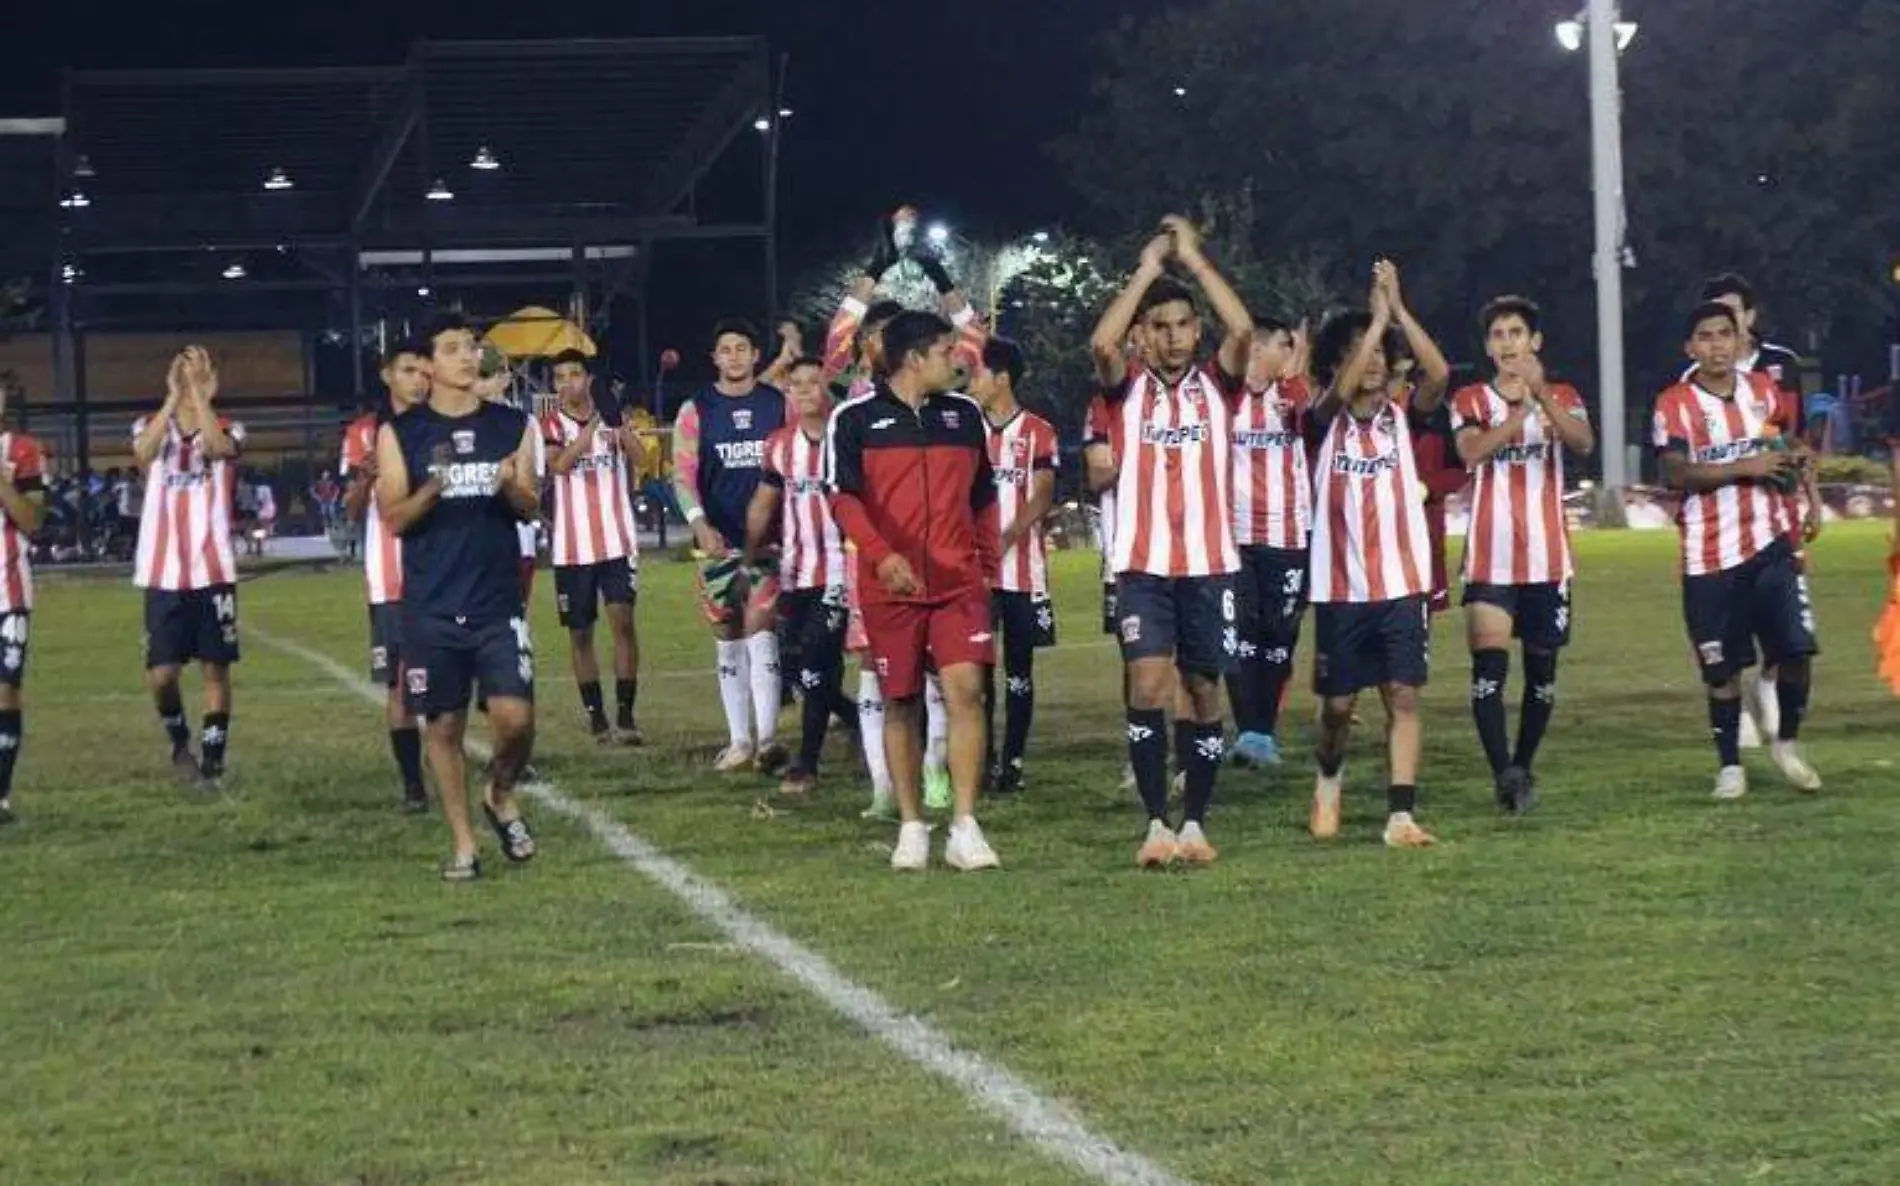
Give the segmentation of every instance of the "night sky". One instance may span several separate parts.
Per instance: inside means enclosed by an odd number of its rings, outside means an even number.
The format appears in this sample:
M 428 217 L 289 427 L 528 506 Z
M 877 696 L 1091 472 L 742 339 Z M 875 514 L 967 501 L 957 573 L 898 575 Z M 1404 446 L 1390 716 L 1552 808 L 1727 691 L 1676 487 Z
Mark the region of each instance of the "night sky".
M 898 199 L 914 197 L 962 225 L 1017 228 L 1056 220 L 1064 199 L 1042 146 L 1065 127 L 1086 97 L 1089 46 L 1124 11 L 1144 7 L 1136 0 L 966 0 L 953 5 L 839 3 L 835 1 L 584 0 L 562 4 L 443 3 L 432 0 L 271 4 L 208 0 L 188 4 L 131 6 L 78 0 L 12 6 L 7 68 L 0 72 L 0 115 L 55 114 L 61 69 L 396 64 L 416 38 L 475 39 L 763 34 L 790 59 L 787 101 L 798 113 L 787 129 L 782 168 L 781 217 L 789 248 L 863 225 Z

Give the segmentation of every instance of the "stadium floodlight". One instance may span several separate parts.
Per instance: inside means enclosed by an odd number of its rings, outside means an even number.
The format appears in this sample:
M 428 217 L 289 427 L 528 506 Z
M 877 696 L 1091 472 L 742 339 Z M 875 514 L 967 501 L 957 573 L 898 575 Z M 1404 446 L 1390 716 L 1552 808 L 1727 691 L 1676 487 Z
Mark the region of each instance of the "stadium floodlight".
M 62 280 L 67 284 L 71 284 L 83 275 L 82 270 L 75 264 L 68 262 L 63 265 L 61 271 Z
M 74 188 L 68 195 L 60 200 L 59 205 L 66 209 L 83 209 L 89 207 L 91 203 L 87 195 L 81 190 Z
M 432 292 L 431 288 L 427 285 L 422 285 L 417 288 L 417 296 L 424 298 L 428 298 Z
M 950 237 L 950 230 L 947 225 L 941 222 L 935 222 L 929 226 L 926 233 L 929 241 L 934 244 L 941 245 L 947 242 Z
M 1178 85 L 1173 88 L 1173 95 L 1178 98 L 1184 98 L 1187 93 L 1185 86 Z
M 1560 22 L 1553 28 L 1556 38 L 1561 47 L 1568 52 L 1578 52 L 1584 47 L 1585 21 L 1580 17 Z M 1618 53 L 1626 50 L 1636 36 L 1639 26 L 1635 21 L 1613 21 L 1614 40 Z
M 233 262 L 224 268 L 221 274 L 224 279 L 231 280 L 239 280 L 246 277 L 247 271 L 241 263 Z
M 263 183 L 264 190 L 273 191 L 282 191 L 294 188 L 294 184 L 287 172 L 281 167 L 274 167 L 267 176 Z
M 794 110 L 789 107 L 782 107 L 778 109 L 778 118 L 782 120 L 793 118 Z
M 425 195 L 428 200 L 441 202 L 452 201 L 455 196 L 442 179 L 437 178 Z
M 1046 231 L 1038 231 L 1033 233 L 1031 237 L 1033 241 L 1038 244 L 1046 244 L 1050 239 L 1050 234 Z
M 470 163 L 470 167 L 475 170 L 487 172 L 499 170 L 502 166 L 499 160 L 487 145 L 480 145 Z
M 90 179 L 96 177 L 96 172 L 87 155 L 79 154 L 75 161 L 72 174 L 76 179 Z
M 756 130 L 761 133 L 767 133 L 771 128 L 771 122 L 766 116 L 760 116 L 755 120 L 753 125 Z

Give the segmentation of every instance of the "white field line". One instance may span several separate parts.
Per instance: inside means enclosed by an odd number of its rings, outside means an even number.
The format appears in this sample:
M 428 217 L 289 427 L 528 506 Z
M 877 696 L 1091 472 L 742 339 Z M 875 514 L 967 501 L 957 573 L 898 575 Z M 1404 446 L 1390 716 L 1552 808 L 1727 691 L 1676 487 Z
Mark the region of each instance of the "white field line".
M 1061 1104 L 1046 1098 L 1010 1070 L 954 1045 L 949 1037 L 914 1015 L 902 1011 L 870 989 L 847 978 L 822 957 L 745 910 L 724 889 L 702 877 L 593 806 L 572 799 L 553 783 L 540 782 L 521 789 L 548 809 L 577 822 L 633 870 L 670 893 L 695 916 L 808 991 L 827 1006 L 918 1067 L 952 1083 L 974 1104 L 1053 1158 L 1108 1186 L 1192 1186 L 1186 1179 L 1096 1133 Z M 286 637 L 247 624 L 246 630 L 266 645 L 312 665 L 371 704 L 382 704 L 386 691 L 325 654 Z M 471 739 L 468 749 L 479 758 L 487 758 L 487 746 Z

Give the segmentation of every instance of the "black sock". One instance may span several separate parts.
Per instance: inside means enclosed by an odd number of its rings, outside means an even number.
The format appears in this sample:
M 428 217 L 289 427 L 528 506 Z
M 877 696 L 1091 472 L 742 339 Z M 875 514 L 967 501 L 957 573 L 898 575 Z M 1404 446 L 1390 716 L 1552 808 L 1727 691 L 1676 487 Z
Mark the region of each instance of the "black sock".
M 1557 657 L 1555 652 L 1528 651 L 1524 652 L 1524 685 L 1520 709 L 1519 728 L 1513 763 L 1529 772 L 1554 712 L 1557 690 L 1556 679 Z
M 1151 819 L 1165 819 L 1167 814 L 1167 770 L 1166 715 L 1161 709 L 1139 710 L 1129 708 L 1126 713 L 1128 744 L 1131 764 L 1143 805 Z
M 797 765 L 802 772 L 812 775 L 817 773 L 823 746 L 833 711 L 832 698 L 834 687 L 827 672 L 809 667 L 800 667 L 798 678 L 803 692 L 801 700 L 801 737 Z
M 607 721 L 604 709 L 602 687 L 598 681 L 579 683 L 579 696 L 588 717 L 590 729 L 596 733 L 606 731 Z
M 996 731 L 995 724 L 996 690 L 996 667 L 992 664 L 984 667 L 984 682 L 983 701 L 985 728 L 985 747 L 983 763 L 983 769 L 986 773 L 994 768 Z
M 637 678 L 616 679 L 615 688 L 615 695 L 617 711 L 617 724 L 624 729 L 634 728 L 638 683 Z
M 10 797 L 14 772 L 23 740 L 23 712 L 19 710 L 0 710 L 0 800 Z
M 1260 651 L 1257 645 L 1243 639 L 1235 662 L 1225 677 L 1225 685 L 1237 732 L 1241 734 L 1260 731 L 1261 705 L 1257 702 L 1262 676 Z
M 405 792 L 413 796 L 423 791 L 422 758 L 420 730 L 414 724 L 389 731 L 391 747 L 402 778 Z
M 231 715 L 227 713 L 207 713 L 203 718 L 203 726 L 201 734 L 201 770 L 208 775 L 219 775 L 224 769 Z
M 1415 812 L 1417 792 L 1415 785 L 1393 784 L 1388 787 L 1388 814 L 1409 813 Z
M 159 716 L 171 743 L 174 756 L 189 749 L 190 733 L 178 687 L 174 685 L 160 691 L 157 705 Z
M 1509 669 L 1509 655 L 1505 650 L 1493 648 L 1476 651 L 1472 655 L 1472 673 L 1470 689 L 1470 702 L 1480 741 L 1494 775 L 1501 774 L 1511 760 L 1508 737 L 1503 692 Z
M 1798 683 L 1790 681 L 1784 676 L 1776 682 L 1776 694 L 1779 711 L 1779 718 L 1776 741 L 1791 742 L 1798 740 L 1800 728 L 1809 702 L 1810 686 L 1806 679 Z
M 1033 667 L 1025 657 L 1020 663 L 1012 663 L 1006 669 L 1005 698 L 1005 730 L 1002 751 L 1002 763 L 1005 767 L 1020 766 L 1024 757 L 1034 712 L 1035 694 Z
M 1175 719 L 1172 725 L 1172 740 L 1175 768 L 1176 772 L 1185 771 L 1188 767 L 1190 754 L 1194 744 L 1196 724 L 1192 719 Z
M 1740 699 L 1719 699 L 1711 697 L 1709 701 L 1709 717 L 1720 764 L 1723 768 L 1740 765 L 1739 730 L 1742 707 Z
M 1212 798 L 1224 747 L 1224 729 L 1220 721 L 1207 724 L 1195 723 L 1192 732 L 1194 741 L 1185 760 L 1184 821 L 1202 823 Z
M 1257 687 L 1259 731 L 1269 735 L 1276 735 L 1277 721 L 1292 672 L 1292 647 L 1274 645 L 1263 650 L 1262 677 Z

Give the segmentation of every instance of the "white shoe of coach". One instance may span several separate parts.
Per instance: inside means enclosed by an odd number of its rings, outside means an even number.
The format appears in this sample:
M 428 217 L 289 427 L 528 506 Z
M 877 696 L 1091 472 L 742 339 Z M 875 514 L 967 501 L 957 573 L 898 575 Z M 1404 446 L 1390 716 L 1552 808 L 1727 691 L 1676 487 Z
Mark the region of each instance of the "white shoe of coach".
M 1718 800 L 1734 800 L 1742 798 L 1748 792 L 1746 769 L 1740 766 L 1728 766 L 1721 769 L 1711 796 Z
M 928 868 L 930 826 L 922 821 L 912 821 L 901 824 L 897 841 L 892 851 L 890 862 L 892 869 L 902 871 L 922 871 Z
M 1771 747 L 1771 758 L 1791 786 L 1798 791 L 1811 794 L 1822 790 L 1822 778 L 1799 752 L 1795 742 L 1775 741 Z
M 974 871 L 999 867 L 1000 860 L 987 842 L 974 817 L 966 817 L 952 823 L 944 848 L 945 863 L 961 871 Z

